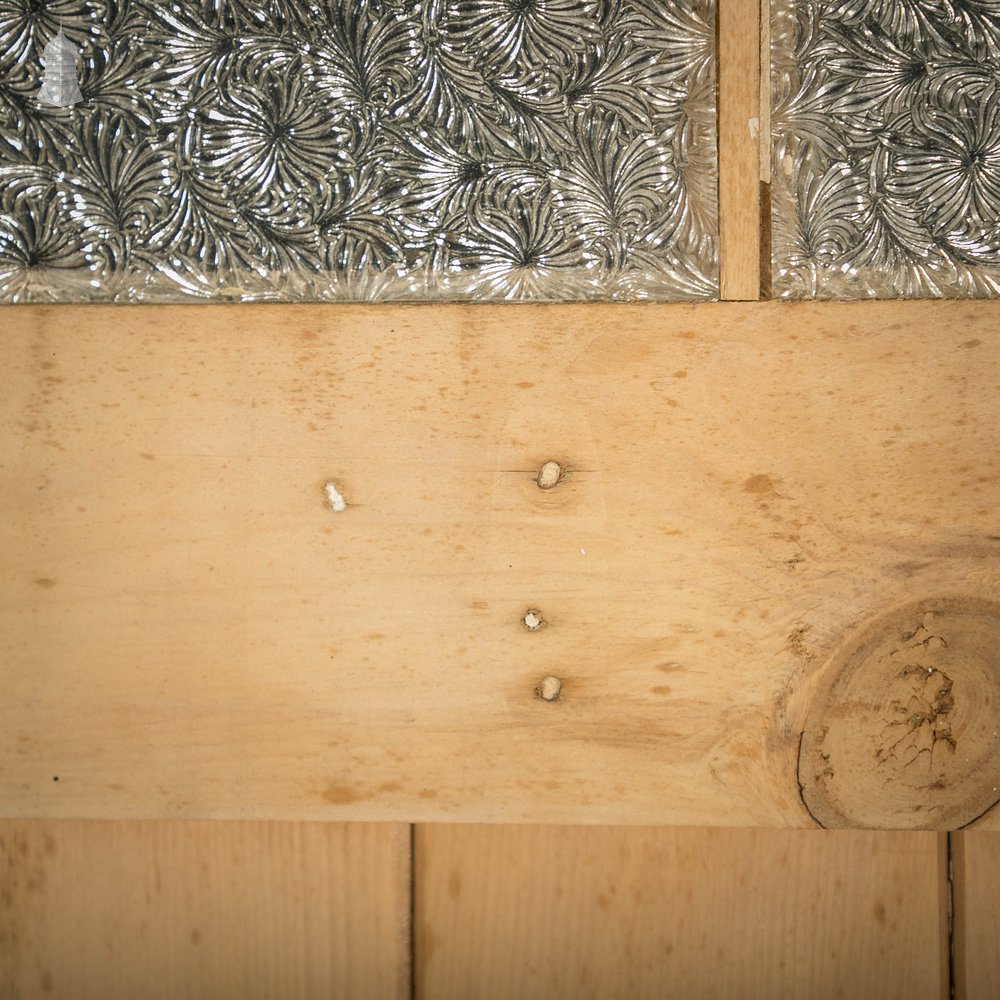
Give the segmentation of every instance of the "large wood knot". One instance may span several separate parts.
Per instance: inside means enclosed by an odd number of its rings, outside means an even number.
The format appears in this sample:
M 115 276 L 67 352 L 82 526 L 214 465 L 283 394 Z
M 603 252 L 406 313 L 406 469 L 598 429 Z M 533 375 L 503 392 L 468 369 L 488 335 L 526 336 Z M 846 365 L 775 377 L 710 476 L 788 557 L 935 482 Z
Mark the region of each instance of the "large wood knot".
M 881 829 L 956 829 L 973 822 L 1000 802 L 1000 604 L 972 599 L 946 598 L 923 600 L 887 614 L 870 624 L 831 662 L 824 687 L 809 713 L 799 750 L 798 779 L 804 803 L 815 819 L 825 827 L 861 827 Z

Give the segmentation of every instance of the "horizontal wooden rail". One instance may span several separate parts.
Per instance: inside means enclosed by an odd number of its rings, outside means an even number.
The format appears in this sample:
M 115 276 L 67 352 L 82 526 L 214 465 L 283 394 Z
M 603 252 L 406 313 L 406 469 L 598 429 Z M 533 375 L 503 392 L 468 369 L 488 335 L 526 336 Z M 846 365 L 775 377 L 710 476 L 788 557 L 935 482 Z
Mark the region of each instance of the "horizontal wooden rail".
M 265 307 L 13 308 L 0 344 L 0 552 L 0 812 L 14 817 L 213 817 L 955 828 L 971 822 L 997 828 L 997 739 L 1000 554 L 1000 346 L 991 302 L 475 308 Z

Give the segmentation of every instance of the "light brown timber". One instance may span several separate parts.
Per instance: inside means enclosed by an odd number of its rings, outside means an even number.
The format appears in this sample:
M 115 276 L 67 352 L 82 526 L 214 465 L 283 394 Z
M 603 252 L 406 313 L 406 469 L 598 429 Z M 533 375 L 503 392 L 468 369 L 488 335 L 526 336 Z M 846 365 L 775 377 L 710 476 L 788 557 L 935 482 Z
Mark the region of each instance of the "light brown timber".
M 954 956 L 955 962 L 956 1000 L 989 1000 L 1000 995 L 1000 875 L 1000 832 L 971 830 L 952 835 L 955 925 Z
M 0 495 L 5 573 L 0 579 L 0 809 L 7 816 L 444 820 L 794 826 L 814 823 L 800 796 L 799 740 L 844 651 L 885 615 L 920 600 L 978 603 L 1000 593 L 1000 354 L 993 302 L 631 307 L 413 308 L 325 307 L 10 309 L 0 352 L 6 387 L 0 405 Z M 537 472 L 549 460 L 564 471 L 554 489 L 539 490 Z M 560 699 L 548 703 L 533 693 L 545 676 L 560 680 Z M 334 511 L 325 485 L 333 482 L 347 506 Z M 535 609 L 547 626 L 531 631 L 521 619 Z M 866 825 L 897 825 L 889 814 L 865 818 Z
M 277 1000 L 404 1000 L 410 996 L 409 938 L 410 838 L 406 825 L 288 823 L 27 821 L 0 821 L 0 997 L 24 1000 L 168 1000 Z
M 761 66 L 760 0 L 719 0 L 717 8 L 718 30 L 718 122 L 720 269 L 721 299 L 756 301 L 761 295 L 761 146 L 770 146 L 765 129 L 769 128 L 769 115 L 762 111 L 761 82 L 768 69 Z
M 417 830 L 416 928 L 417 997 L 421 1000 L 462 997 L 466 1000 L 655 1000 L 662 997 L 812 1000 L 817 997 L 876 997 L 898 1000 L 940 1000 L 947 975 L 946 910 L 940 891 L 941 852 L 936 834 L 807 831 L 425 825 Z

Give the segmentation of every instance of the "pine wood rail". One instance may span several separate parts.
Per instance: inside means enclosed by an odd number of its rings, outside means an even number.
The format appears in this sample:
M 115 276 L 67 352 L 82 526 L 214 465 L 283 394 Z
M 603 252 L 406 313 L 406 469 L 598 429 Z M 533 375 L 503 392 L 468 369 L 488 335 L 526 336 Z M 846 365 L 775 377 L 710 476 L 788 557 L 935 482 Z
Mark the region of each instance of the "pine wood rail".
M 21 308 L 7 312 L 0 452 L 4 563 L 0 628 L 0 810 L 9 817 L 211 817 L 945 828 L 997 824 L 997 593 L 1000 352 L 991 302 L 471 308 L 467 307 Z M 552 488 L 540 489 L 538 472 L 548 460 L 560 465 Z M 536 696 L 546 676 L 561 682 L 555 701 Z

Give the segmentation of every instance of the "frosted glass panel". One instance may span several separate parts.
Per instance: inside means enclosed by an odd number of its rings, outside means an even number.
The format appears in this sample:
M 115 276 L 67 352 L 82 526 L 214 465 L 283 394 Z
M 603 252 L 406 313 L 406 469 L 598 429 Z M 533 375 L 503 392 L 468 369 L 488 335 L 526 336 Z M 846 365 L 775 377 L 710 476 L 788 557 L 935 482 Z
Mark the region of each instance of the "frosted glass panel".
M 1000 290 L 1000 4 L 994 0 L 780 0 L 772 6 L 773 161 L 772 165 L 773 291 L 783 297 L 993 296 Z
M 10 301 L 171 300 L 193 297 L 247 300 L 458 300 L 704 299 L 718 294 L 713 4 L 707 0 L 345 0 L 341 2 L 218 0 L 214 2 L 0 2 L 0 298 Z M 62 109 L 40 101 L 43 50 L 60 29 L 77 50 L 81 102 Z

